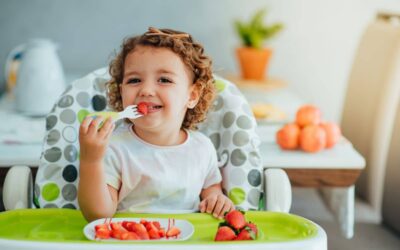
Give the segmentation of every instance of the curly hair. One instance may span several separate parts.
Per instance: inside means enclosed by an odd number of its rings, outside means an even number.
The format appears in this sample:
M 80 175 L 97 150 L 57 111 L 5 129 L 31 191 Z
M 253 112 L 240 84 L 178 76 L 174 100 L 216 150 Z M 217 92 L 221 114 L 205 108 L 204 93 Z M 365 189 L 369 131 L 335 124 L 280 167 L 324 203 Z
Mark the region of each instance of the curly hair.
M 123 111 L 120 89 L 120 84 L 122 84 L 124 72 L 125 60 L 128 54 L 138 46 L 148 46 L 158 48 L 167 48 L 179 56 L 187 68 L 192 72 L 194 77 L 193 82 L 199 90 L 200 96 L 198 103 L 194 108 L 187 110 L 181 128 L 190 129 L 196 129 L 198 124 L 204 120 L 208 111 L 211 106 L 216 94 L 216 90 L 211 68 L 212 62 L 210 58 L 204 54 L 204 49 L 202 45 L 194 41 L 189 34 L 169 29 L 160 29 L 150 28 L 147 32 L 142 35 L 125 39 L 119 52 L 109 65 L 109 71 L 111 78 L 107 85 L 107 93 L 109 104 L 115 111 Z

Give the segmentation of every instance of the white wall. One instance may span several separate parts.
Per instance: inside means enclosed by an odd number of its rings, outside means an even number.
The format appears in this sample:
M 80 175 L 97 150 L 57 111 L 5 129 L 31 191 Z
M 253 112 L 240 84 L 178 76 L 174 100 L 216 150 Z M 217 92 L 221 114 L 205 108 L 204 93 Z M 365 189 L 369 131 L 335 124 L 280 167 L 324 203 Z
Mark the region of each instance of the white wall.
M 207 52 L 214 58 L 214 69 L 236 71 L 237 67 L 233 51 L 239 42 L 232 25 L 234 18 L 247 19 L 258 8 L 266 6 L 270 9 L 267 21 L 282 21 L 287 28 L 274 40 L 269 45 L 276 49 L 271 63 L 270 74 L 288 81 L 289 85 L 307 100 L 320 106 L 327 120 L 339 120 L 346 87 L 347 80 L 358 41 L 364 29 L 373 18 L 377 10 L 389 10 L 400 13 L 400 0 L 283 0 L 279 1 L 267 0 L 205 0 L 201 1 L 189 0 L 150 0 L 146 1 L 120 0 L 111 1 L 101 0 L 72 0 L 68 1 L 56 0 L 0 0 L 0 65 L 3 69 L 7 53 L 15 46 L 33 37 L 45 37 L 53 39 L 60 45 L 59 53 L 66 71 L 81 71 L 86 72 L 108 64 L 113 50 L 118 48 L 122 39 L 128 35 L 143 33 L 148 26 L 167 27 L 187 31 L 205 45 Z M 4 71 L 0 70 L 0 79 L 4 79 Z

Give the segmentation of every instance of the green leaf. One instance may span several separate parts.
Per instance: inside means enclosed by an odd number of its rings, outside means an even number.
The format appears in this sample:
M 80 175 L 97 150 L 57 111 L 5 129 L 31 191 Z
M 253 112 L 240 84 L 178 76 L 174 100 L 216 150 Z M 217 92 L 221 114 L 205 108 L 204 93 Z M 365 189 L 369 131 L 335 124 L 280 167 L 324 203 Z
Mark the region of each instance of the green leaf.
M 241 39 L 244 46 L 258 48 L 262 48 L 264 42 L 270 39 L 280 32 L 283 28 L 283 23 L 276 23 L 269 25 L 264 24 L 264 18 L 266 14 L 266 9 L 261 9 L 256 12 L 252 17 L 249 22 L 244 22 L 236 20 L 234 23 L 235 28 L 237 33 Z

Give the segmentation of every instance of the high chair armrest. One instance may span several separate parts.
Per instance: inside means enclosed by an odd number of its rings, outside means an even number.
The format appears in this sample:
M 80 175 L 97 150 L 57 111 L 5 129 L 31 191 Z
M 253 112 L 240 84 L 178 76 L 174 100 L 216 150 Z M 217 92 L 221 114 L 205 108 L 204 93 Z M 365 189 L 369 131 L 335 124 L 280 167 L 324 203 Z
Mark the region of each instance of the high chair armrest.
M 290 209 L 291 205 L 292 198 L 291 185 L 288 176 L 284 170 L 280 169 L 269 168 L 264 171 L 265 189 L 265 206 L 266 210 L 271 211 L 283 212 L 288 213 Z
M 13 166 L 7 173 L 5 179 L 3 187 L 3 200 L 4 206 L 6 210 L 11 210 L 25 208 L 30 208 L 32 203 L 33 187 L 32 176 L 30 168 L 26 166 Z

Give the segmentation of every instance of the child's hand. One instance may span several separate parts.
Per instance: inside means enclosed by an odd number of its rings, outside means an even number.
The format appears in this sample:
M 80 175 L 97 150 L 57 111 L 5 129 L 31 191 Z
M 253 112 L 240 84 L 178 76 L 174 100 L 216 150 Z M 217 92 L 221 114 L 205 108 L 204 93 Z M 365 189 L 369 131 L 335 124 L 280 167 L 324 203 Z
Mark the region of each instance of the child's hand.
M 94 121 L 92 117 L 86 117 L 83 121 L 80 127 L 79 133 L 80 151 L 80 161 L 91 164 L 101 162 L 106 150 L 108 140 L 115 126 L 110 117 L 105 121 L 103 126 L 99 130 L 98 128 L 104 118 L 98 116 Z
M 233 203 L 228 197 L 221 193 L 210 193 L 208 196 L 203 199 L 200 203 L 199 208 L 202 213 L 206 212 L 211 214 L 211 212 L 214 217 L 221 219 L 224 217 L 224 213 L 232 210 L 235 208 Z

